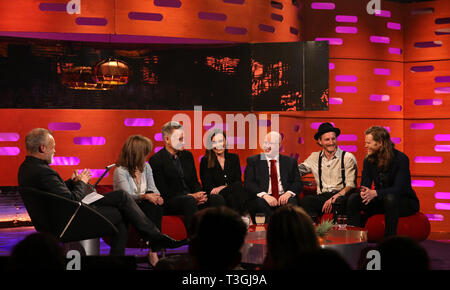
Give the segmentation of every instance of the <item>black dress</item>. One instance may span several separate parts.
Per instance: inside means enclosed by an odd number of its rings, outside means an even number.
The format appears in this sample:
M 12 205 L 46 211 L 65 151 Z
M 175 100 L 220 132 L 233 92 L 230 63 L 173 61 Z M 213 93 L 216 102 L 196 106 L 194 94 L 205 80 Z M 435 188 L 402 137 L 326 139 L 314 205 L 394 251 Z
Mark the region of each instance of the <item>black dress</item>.
M 245 210 L 245 203 L 248 198 L 247 192 L 243 189 L 241 175 L 242 177 L 239 156 L 236 154 L 225 152 L 225 161 L 223 170 L 216 157 L 215 160 L 214 167 L 208 169 L 208 159 L 206 155 L 201 159 L 200 166 L 200 176 L 202 183 L 203 189 L 209 196 L 212 189 L 223 185 L 227 186 L 221 190 L 219 194 L 224 197 L 227 206 L 235 210 L 241 214 L 244 214 Z

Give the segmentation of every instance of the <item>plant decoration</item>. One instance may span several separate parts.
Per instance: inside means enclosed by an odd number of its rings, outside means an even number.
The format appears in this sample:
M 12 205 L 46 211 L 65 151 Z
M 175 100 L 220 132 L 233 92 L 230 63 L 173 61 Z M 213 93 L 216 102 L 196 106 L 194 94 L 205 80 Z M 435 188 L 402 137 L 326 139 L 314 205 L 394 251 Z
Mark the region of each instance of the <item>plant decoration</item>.
M 316 233 L 318 237 L 319 243 L 322 244 L 325 242 L 327 241 L 323 239 L 325 238 L 325 237 L 328 233 L 335 225 L 331 220 L 323 220 L 316 228 Z

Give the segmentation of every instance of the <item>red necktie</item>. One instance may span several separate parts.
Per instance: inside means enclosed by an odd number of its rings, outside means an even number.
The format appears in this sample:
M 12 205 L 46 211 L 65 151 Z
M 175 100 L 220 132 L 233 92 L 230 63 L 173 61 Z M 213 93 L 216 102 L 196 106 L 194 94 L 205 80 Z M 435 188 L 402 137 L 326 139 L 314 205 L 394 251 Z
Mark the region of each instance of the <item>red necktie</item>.
M 276 160 L 270 160 L 270 178 L 271 182 L 272 196 L 278 200 L 279 196 L 278 179 L 276 164 Z

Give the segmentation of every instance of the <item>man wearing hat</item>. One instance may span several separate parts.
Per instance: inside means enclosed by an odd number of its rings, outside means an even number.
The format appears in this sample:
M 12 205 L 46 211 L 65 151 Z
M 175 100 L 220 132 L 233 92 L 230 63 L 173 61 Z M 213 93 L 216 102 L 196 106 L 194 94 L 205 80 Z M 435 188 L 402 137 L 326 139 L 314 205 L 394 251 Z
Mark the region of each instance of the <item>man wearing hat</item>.
M 355 156 L 348 152 L 342 151 L 337 144 L 337 138 L 340 134 L 340 129 L 327 122 L 320 125 L 317 133 L 313 136 L 318 145 L 322 147 L 322 151 L 314 152 L 302 163 L 298 166 L 301 177 L 306 174 L 313 173 L 317 186 L 317 195 L 308 195 L 301 199 L 300 204 L 311 217 L 318 217 L 325 213 L 342 214 L 347 193 L 356 188 L 357 166 L 357 162 Z

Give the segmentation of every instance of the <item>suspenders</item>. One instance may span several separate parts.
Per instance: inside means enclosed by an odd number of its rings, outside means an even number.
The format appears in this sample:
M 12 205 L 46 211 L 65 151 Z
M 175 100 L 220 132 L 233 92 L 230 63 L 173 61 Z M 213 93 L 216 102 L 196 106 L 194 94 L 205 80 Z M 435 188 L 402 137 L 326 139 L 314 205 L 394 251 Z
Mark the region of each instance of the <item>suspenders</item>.
M 320 187 L 320 192 L 322 192 L 323 187 L 321 178 L 322 176 L 322 150 L 319 154 L 318 166 L 318 170 Z M 346 151 L 342 151 L 341 162 L 341 172 L 342 180 L 344 188 L 346 187 L 345 178 L 345 173 L 344 158 Z

